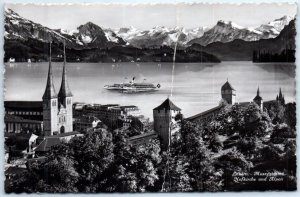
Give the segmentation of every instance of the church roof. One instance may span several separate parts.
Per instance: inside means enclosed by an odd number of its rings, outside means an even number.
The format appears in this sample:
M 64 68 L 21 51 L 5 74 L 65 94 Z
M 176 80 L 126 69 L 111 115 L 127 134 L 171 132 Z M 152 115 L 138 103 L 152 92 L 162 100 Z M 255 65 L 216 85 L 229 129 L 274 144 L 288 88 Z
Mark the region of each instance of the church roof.
M 162 104 L 155 108 L 153 109 L 156 110 L 164 110 L 162 109 L 167 110 L 180 110 L 178 111 L 182 110 L 174 104 L 168 97 Z
M 222 86 L 221 90 L 235 90 L 229 82 L 228 81 Z
M 258 95 L 257 94 L 253 100 L 262 100 L 262 97 Z
M 51 42 L 50 44 L 50 49 L 49 66 L 47 80 L 46 88 L 42 98 L 44 99 L 48 99 L 57 98 L 57 96 L 53 82 L 52 66 L 51 61 Z
M 64 62 L 63 70 L 62 81 L 60 89 L 58 95 L 58 97 L 62 98 L 65 97 L 70 97 L 74 95 L 72 94 L 68 84 L 66 73 L 66 69 L 65 64 Z

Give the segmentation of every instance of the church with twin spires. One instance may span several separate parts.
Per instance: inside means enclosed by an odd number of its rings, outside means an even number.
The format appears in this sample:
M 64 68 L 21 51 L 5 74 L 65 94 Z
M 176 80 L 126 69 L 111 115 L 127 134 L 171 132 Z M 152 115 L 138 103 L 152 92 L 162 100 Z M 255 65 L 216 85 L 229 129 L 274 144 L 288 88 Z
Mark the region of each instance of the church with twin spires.
M 49 136 L 54 135 L 61 134 L 73 131 L 73 122 L 72 99 L 73 96 L 69 87 L 67 79 L 66 64 L 65 43 L 64 46 L 64 60 L 63 65 L 62 80 L 58 95 L 55 89 L 53 81 L 53 76 L 51 60 L 51 43 L 50 46 L 49 67 L 48 71 L 46 88 L 42 98 L 43 108 L 43 131 L 42 136 Z

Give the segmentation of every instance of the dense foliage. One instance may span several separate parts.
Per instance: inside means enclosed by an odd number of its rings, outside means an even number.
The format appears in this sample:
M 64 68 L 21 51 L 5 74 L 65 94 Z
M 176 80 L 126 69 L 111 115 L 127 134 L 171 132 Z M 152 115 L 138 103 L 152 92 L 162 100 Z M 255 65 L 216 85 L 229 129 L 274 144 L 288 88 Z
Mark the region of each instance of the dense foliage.
M 172 136 L 172 145 L 168 151 L 161 151 L 159 140 L 152 140 L 147 144 L 135 146 L 130 145 L 127 140 L 128 134 L 122 130 L 111 132 L 104 130 L 87 133 L 84 137 L 74 138 L 69 142 L 53 147 L 44 161 L 39 161 L 32 163 L 28 163 L 28 171 L 14 178 L 6 187 L 6 192 L 138 192 L 162 192 L 217 191 L 255 189 L 266 190 L 270 189 L 283 190 L 296 190 L 296 163 L 295 120 L 293 116 L 295 112 L 295 104 L 289 104 L 285 106 L 274 106 L 267 110 L 261 110 L 255 103 L 244 106 L 237 105 L 224 107 L 218 115 L 204 124 L 194 123 L 184 120 L 180 122 L 181 129 Z M 264 173 L 281 173 L 284 181 L 263 183 L 255 182 L 248 182 L 236 183 L 233 174 L 252 174 L 258 171 Z

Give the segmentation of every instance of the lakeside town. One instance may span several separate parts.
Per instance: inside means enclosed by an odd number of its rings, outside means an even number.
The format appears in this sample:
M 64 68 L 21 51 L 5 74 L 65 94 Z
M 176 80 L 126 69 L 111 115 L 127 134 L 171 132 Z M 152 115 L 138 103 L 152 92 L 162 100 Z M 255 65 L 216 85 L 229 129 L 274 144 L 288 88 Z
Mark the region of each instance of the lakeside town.
M 277 182 L 266 184 L 259 189 L 284 189 L 293 190 L 296 185 L 292 178 L 295 174 L 295 137 L 295 103 L 285 103 L 284 95 L 280 88 L 275 100 L 265 101 L 258 87 L 256 95 L 249 102 L 237 103 L 236 98 L 237 92 L 228 80 L 220 89 L 222 100 L 213 108 L 190 117 L 184 117 L 179 106 L 175 104 L 168 98 L 153 109 L 153 122 L 143 116 L 136 105 L 122 106 L 118 104 L 106 104 L 72 103 L 73 95 L 68 83 L 66 57 L 63 63 L 62 81 L 58 94 L 55 87 L 52 74 L 51 55 L 51 43 L 50 45 L 50 58 L 45 91 L 42 96 L 42 101 L 4 101 L 5 111 L 5 187 L 7 192 L 61 192 L 84 191 L 102 192 L 163 191 L 205 191 L 238 190 L 245 188 L 257 187 L 257 183 L 249 178 L 250 183 L 234 184 L 236 179 L 236 174 L 262 170 L 277 172 L 283 170 Z M 115 186 L 104 186 L 111 181 L 108 177 L 103 180 L 105 173 L 113 173 L 113 165 L 121 167 L 116 173 L 126 173 L 116 179 Z M 199 173 L 209 177 L 193 182 L 192 173 L 193 166 L 183 167 L 186 165 L 196 165 L 194 169 L 202 168 Z M 126 177 L 132 174 L 132 166 L 128 168 L 126 161 L 140 169 L 145 168 L 144 175 L 134 175 L 137 177 Z M 88 185 L 81 187 L 78 183 L 84 180 L 90 176 L 99 177 L 91 181 L 97 185 L 87 189 Z M 189 154 L 192 160 L 196 154 L 203 154 L 199 162 L 194 164 L 187 161 Z M 76 155 L 72 154 L 78 154 L 85 158 L 80 165 L 76 164 Z M 77 177 L 71 187 L 63 188 L 73 176 Z M 228 182 L 223 182 L 225 178 L 229 172 L 235 173 Z M 275 159 L 282 163 L 275 166 L 268 164 Z M 86 171 L 90 170 L 91 175 L 80 180 Z M 97 164 L 99 160 L 116 158 L 116 161 L 103 161 Z M 94 172 L 94 165 L 98 165 L 99 172 Z M 238 172 L 232 172 L 234 166 L 238 167 Z M 284 163 L 287 158 L 290 162 L 287 167 Z M 285 186 L 285 181 L 290 181 L 290 185 Z M 132 150 L 134 155 L 126 157 Z M 170 167 L 171 160 L 176 167 Z M 212 166 L 201 162 L 211 162 Z M 24 177 L 36 177 L 30 180 Z M 84 165 L 88 165 L 86 169 L 82 169 Z M 99 178 L 105 183 L 98 182 Z M 132 178 L 138 180 L 127 180 Z M 204 169 L 210 167 L 214 169 Z
M 5 78 L 4 99 L 4 188 L 6 194 L 75 193 L 131 193 L 196 192 L 261 191 L 297 191 L 296 124 L 296 41 L 297 5 L 292 3 L 272 4 L 179 4 L 131 4 L 6 4 L 3 9 Z

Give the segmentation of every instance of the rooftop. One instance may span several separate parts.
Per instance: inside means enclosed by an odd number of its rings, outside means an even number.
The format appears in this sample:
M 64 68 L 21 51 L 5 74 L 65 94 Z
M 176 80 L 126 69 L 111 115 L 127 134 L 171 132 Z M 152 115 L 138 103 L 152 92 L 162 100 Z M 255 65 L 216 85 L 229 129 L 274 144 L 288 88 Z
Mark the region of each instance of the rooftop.
M 70 136 L 75 135 L 81 134 L 77 131 L 73 131 L 71 132 L 67 132 L 56 135 L 51 136 L 47 136 L 47 138 L 57 138 Z
M 35 151 L 38 152 L 44 152 L 49 151 L 51 147 L 57 145 L 61 143 L 60 139 L 58 138 L 60 137 L 49 137 L 51 138 L 46 138 L 36 147 Z
M 128 108 L 137 108 L 137 106 L 133 105 L 128 105 L 126 106 L 120 106 L 121 109 Z
M 228 81 L 222 86 L 221 90 L 229 90 L 227 89 L 231 90 L 235 90 L 229 82 Z
M 43 111 L 43 108 L 42 101 L 4 101 L 4 106 L 6 110 L 8 109 L 17 110 L 21 110 L 38 111 Z
M 152 132 L 148 132 L 138 135 L 133 136 L 127 139 L 130 140 L 128 141 L 135 140 L 140 138 L 149 137 L 156 137 L 157 135 L 157 133 L 153 131 Z
M 216 111 L 217 111 L 223 108 L 225 106 L 220 105 L 219 106 L 212 108 L 208 110 L 195 115 L 185 119 L 190 120 L 192 120 L 200 117 L 213 112 Z
M 5 172 L 6 175 L 13 174 L 21 174 L 27 171 L 27 169 L 26 168 L 22 168 L 13 166 L 10 166 L 10 168 L 9 166 Z
M 155 108 L 153 109 L 156 110 L 164 110 L 162 109 L 167 110 L 176 110 L 180 111 L 181 109 L 174 104 L 168 97 L 162 104 Z
M 12 115 L 6 114 L 4 118 L 5 122 L 9 122 L 20 123 L 30 123 L 41 124 L 42 122 L 43 121 L 29 119 L 25 119 L 21 117 Z

